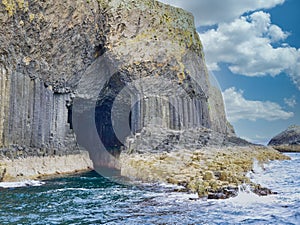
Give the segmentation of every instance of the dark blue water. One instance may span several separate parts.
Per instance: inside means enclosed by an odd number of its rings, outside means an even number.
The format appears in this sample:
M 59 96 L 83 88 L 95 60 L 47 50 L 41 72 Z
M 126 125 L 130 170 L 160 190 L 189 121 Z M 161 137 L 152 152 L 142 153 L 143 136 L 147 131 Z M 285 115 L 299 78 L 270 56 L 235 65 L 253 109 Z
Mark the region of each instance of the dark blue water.
M 246 193 L 242 192 L 235 198 L 224 200 L 201 200 L 195 201 L 189 199 L 195 195 L 173 192 L 173 187 L 161 186 L 149 186 L 145 188 L 121 185 L 109 181 L 93 172 L 48 180 L 40 186 L 34 186 L 0 189 L 0 224 L 103 224 L 300 224 L 300 175 L 299 171 L 300 163 L 300 154 L 288 154 L 292 157 L 292 161 L 276 161 L 266 165 L 264 170 L 256 168 L 256 174 L 249 174 L 252 178 L 280 194 L 263 197 L 259 197 L 252 193 Z

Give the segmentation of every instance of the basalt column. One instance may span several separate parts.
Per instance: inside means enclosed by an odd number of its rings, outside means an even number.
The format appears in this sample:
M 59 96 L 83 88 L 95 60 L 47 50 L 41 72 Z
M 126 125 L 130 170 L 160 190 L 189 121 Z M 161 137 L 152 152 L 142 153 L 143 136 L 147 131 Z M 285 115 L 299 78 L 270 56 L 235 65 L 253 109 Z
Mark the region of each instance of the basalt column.
M 48 154 L 54 151 L 58 154 L 66 154 L 69 145 L 75 145 L 75 140 L 70 129 L 70 125 L 68 119 L 68 109 L 67 104 L 70 100 L 70 94 L 66 93 L 54 93 L 51 86 L 45 87 L 45 84 L 37 78 L 33 79 L 19 72 L 13 72 L 8 77 L 6 71 L 3 67 L 0 82 L 1 89 L 0 90 L 1 101 L 0 110 L 1 117 L 0 129 L 1 147 L 18 146 L 18 149 L 28 148 L 41 149 L 44 154 Z M 32 151 L 19 153 L 23 155 L 35 155 Z

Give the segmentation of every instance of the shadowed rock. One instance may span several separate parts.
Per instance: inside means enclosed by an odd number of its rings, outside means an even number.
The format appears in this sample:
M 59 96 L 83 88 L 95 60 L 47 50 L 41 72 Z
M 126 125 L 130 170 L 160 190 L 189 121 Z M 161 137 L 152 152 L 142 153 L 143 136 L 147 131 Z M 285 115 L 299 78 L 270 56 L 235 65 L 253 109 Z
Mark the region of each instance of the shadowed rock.
M 74 127 L 78 121 L 74 119 L 74 113 L 82 112 L 84 117 L 84 111 L 74 109 L 74 99 L 81 99 L 85 105 L 94 104 L 95 119 L 97 134 L 88 135 L 92 144 L 94 138 L 100 138 L 106 149 L 111 149 L 110 153 L 115 154 L 126 143 L 126 138 L 139 132 L 146 127 L 159 127 L 164 132 L 202 128 L 206 128 L 224 135 L 234 135 L 234 131 L 226 119 L 221 91 L 210 80 L 205 64 L 202 46 L 194 25 L 193 16 L 184 10 L 150 0 L 120 1 L 97 0 L 51 1 L 3 1 L 0 5 L 0 143 L 2 157 L 15 158 L 31 156 L 63 155 L 74 154 L 84 149 L 85 144 L 77 140 L 90 140 L 81 132 L 74 132 Z M 110 117 L 114 102 L 125 88 L 135 82 L 135 86 L 119 100 L 124 105 L 117 110 L 116 118 L 124 117 L 129 125 L 130 131 L 118 136 Z M 104 56 L 117 65 L 111 79 L 105 80 L 99 70 L 100 58 Z M 131 107 L 127 116 L 124 109 L 126 105 Z M 91 102 L 92 96 L 97 96 L 97 103 Z M 159 143 L 164 148 L 168 145 L 167 141 Z M 200 137 L 189 134 L 186 139 Z M 95 78 L 104 81 L 98 86 Z M 88 119 L 77 114 L 78 118 Z M 84 126 L 79 129 L 90 129 Z

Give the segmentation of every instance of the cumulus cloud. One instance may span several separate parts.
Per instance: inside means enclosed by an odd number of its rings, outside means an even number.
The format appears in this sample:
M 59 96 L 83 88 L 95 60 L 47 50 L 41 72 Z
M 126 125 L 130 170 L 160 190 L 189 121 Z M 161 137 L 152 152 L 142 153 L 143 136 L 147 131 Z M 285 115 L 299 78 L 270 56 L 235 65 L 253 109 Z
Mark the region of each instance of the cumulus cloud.
M 255 121 L 258 119 L 263 119 L 269 121 L 279 120 L 283 119 L 285 120 L 290 118 L 294 116 L 293 112 L 284 111 L 282 107 L 276 103 L 268 101 L 262 102 L 264 101 L 257 101 L 249 100 L 245 99 L 241 90 L 237 91 L 234 87 L 230 87 L 232 88 L 226 89 L 223 93 L 225 103 L 227 116 L 230 122 L 235 122 L 241 120 L 246 120 Z
M 285 104 L 292 108 L 294 108 L 295 107 L 297 103 L 296 98 L 297 97 L 293 96 L 290 98 L 284 98 L 284 100 Z
M 219 70 L 219 62 L 227 63 L 231 72 L 249 76 L 261 76 L 268 75 L 275 76 L 283 72 L 289 74 L 291 78 L 300 90 L 300 50 L 283 43 L 280 47 L 274 47 L 275 42 L 277 45 L 279 41 L 283 41 L 287 38 L 288 34 L 279 27 L 271 23 L 270 14 L 266 13 L 262 11 L 258 11 L 248 16 L 242 16 L 229 23 L 220 23 L 216 29 L 211 29 L 204 33 L 200 34 L 203 43 L 206 56 L 206 62 L 211 70 Z
M 297 53 L 295 53 L 296 56 L 294 57 L 297 57 L 297 63 L 293 65 L 292 66 L 290 70 L 290 73 L 289 74 L 291 78 L 294 83 L 298 88 L 300 91 L 300 48 L 299 50 L 298 48 Z
M 217 24 L 223 22 L 229 22 L 242 15 L 246 12 L 255 11 L 255 10 L 272 8 L 279 4 L 283 4 L 286 0 L 245 0 L 241 1 L 233 0 L 200 0 L 202 1 L 196 0 L 160 0 L 161 2 L 182 8 L 188 11 L 192 12 L 195 18 L 195 22 L 197 26 L 201 26 L 212 25 Z
M 270 15 L 259 10 L 272 8 L 285 2 L 285 0 L 245 0 L 241 1 L 231 0 L 203 0 L 199 1 L 195 0 L 160 0 L 161 2 L 186 9 L 194 14 L 196 26 L 202 26 L 217 25 L 218 29 L 211 29 L 204 33 L 200 34 L 205 50 L 207 63 L 210 70 L 217 70 L 219 67 L 219 63 L 223 62 L 229 64 L 229 69 L 234 73 L 250 76 L 259 76 L 270 75 L 274 76 L 283 72 L 288 74 L 295 85 L 300 89 L 300 50 L 290 46 L 283 42 L 289 34 L 285 32 L 278 26 L 271 23 Z M 240 16 L 251 12 L 255 12 L 248 16 Z M 278 43 L 282 43 L 280 47 Z

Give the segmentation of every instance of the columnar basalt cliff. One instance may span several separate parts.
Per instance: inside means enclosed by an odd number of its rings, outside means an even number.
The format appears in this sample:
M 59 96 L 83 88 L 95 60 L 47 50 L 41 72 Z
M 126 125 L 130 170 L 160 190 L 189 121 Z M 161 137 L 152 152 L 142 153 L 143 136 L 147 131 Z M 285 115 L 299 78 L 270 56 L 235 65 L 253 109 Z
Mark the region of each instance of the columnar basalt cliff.
M 82 138 L 73 131 L 73 103 L 76 98 L 87 102 L 96 96 L 95 117 L 97 131 L 105 147 L 120 147 L 124 142 L 131 152 L 140 149 L 148 150 L 152 143 L 146 142 L 160 136 L 153 148 L 164 150 L 181 147 L 177 144 L 172 145 L 179 131 L 182 136 L 182 141 L 185 147 L 198 148 L 211 144 L 246 144 L 235 138 L 233 129 L 226 119 L 221 92 L 211 83 L 205 64 L 201 42 L 195 29 L 192 15 L 184 10 L 150 0 L 84 0 L 46 1 L 2 0 L 0 6 L 0 155 L 9 159 L 32 156 L 66 155 L 79 153 L 86 146 L 78 145 L 78 139 L 93 138 L 88 131 Z M 131 130 L 119 140 L 115 136 L 110 116 L 114 101 L 118 98 L 123 89 L 133 83 L 136 84 L 118 100 L 130 107 L 128 121 Z M 117 66 L 110 78 L 106 80 L 98 73 L 99 67 L 103 67 L 103 56 L 109 64 Z M 122 114 L 124 110 L 120 108 L 117 113 Z M 141 134 L 146 141 L 140 142 Z
M 7 157 L 15 157 L 17 153 L 7 151 L 15 146 L 21 154 L 55 154 L 68 154 L 78 150 L 72 129 L 72 101 L 79 81 L 92 63 L 104 53 L 110 56 L 113 61 L 118 61 L 120 66 L 115 77 L 115 90 L 135 80 L 143 78 L 142 88 L 135 93 L 142 96 L 143 101 L 137 101 L 132 112 L 132 130 L 139 131 L 149 123 L 175 130 L 199 127 L 206 127 L 224 134 L 231 132 L 226 120 L 221 95 L 210 83 L 204 61 L 201 43 L 194 27 L 192 15 L 182 10 L 153 1 L 79 1 L 44 1 L 5 0 L 1 2 L 0 15 L 1 20 L 0 51 L 1 91 L 0 118 L 0 146 Z M 104 120 L 105 111 L 102 106 L 99 116 L 99 123 Z M 154 120 L 161 117 L 160 121 Z M 113 91 L 109 93 L 113 97 Z M 104 97 L 108 93 L 102 93 Z

